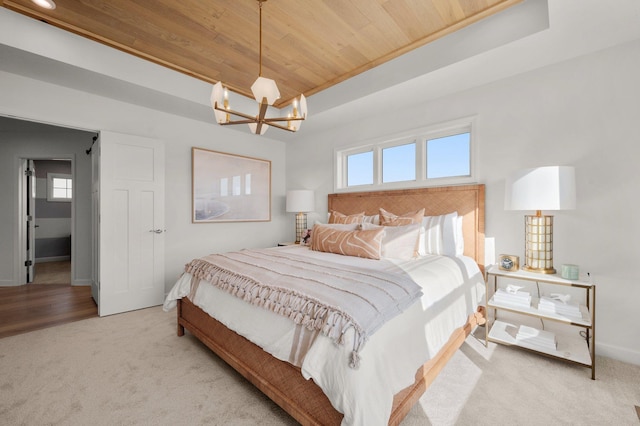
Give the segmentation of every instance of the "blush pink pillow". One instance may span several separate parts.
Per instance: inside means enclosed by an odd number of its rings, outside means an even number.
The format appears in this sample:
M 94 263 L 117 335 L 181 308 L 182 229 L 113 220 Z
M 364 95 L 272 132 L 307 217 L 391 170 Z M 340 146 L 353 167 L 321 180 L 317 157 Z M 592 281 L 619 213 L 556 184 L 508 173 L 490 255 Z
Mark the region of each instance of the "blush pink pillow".
M 345 224 L 362 223 L 364 219 L 364 212 L 356 214 L 350 215 L 346 215 L 342 213 L 335 211 L 331 211 L 328 222 L 331 224 Z
M 424 208 L 417 211 L 416 212 L 406 213 L 402 215 L 396 215 L 387 211 L 382 208 L 379 209 L 380 221 L 380 225 L 385 226 L 399 226 L 417 223 L 421 223 L 424 216 Z
M 363 230 L 347 231 L 339 230 L 323 225 L 315 225 L 312 232 L 313 237 L 311 245 L 311 250 L 365 258 L 376 259 L 380 259 L 381 255 L 381 246 L 384 233 L 384 228 L 369 230 Z

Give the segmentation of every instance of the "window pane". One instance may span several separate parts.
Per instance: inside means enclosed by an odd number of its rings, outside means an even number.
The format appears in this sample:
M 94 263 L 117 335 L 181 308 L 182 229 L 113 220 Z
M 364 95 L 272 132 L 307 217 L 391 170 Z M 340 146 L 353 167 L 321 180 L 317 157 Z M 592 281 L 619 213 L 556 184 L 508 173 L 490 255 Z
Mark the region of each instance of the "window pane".
M 363 185 L 368 184 L 373 184 L 373 151 L 361 153 L 347 156 L 347 186 Z
M 51 177 L 51 188 L 50 199 L 59 199 L 68 200 L 72 198 L 72 179 L 55 177 Z
M 237 196 L 241 195 L 241 175 L 237 175 L 232 177 L 232 194 L 233 196 Z
M 427 142 L 427 178 L 435 178 L 461 176 L 470 176 L 470 133 L 465 133 L 429 140 Z
M 229 196 L 228 195 L 228 178 L 221 178 L 220 181 L 220 196 L 223 197 Z
M 245 194 L 247 195 L 251 195 L 251 174 L 246 174 L 245 177 Z
M 392 182 L 416 180 L 415 159 L 415 143 L 403 145 L 382 149 L 382 168 L 383 182 Z

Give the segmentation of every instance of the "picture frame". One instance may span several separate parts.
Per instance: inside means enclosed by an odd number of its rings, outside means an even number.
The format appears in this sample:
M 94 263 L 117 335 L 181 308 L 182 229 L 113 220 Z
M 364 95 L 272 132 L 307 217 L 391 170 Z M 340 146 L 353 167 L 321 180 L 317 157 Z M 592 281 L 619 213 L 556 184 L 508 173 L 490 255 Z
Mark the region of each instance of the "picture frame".
M 196 147 L 192 147 L 192 223 L 199 223 L 264 221 L 271 221 L 271 161 L 267 160 L 215 151 Z

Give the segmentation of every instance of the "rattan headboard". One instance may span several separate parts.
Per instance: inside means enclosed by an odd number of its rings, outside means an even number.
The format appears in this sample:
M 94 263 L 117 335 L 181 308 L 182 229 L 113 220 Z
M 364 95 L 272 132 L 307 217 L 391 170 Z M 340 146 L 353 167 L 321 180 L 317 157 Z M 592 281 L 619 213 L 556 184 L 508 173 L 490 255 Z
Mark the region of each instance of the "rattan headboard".
M 466 185 L 462 186 L 455 186 L 383 191 L 328 194 L 328 211 L 335 210 L 345 214 L 354 214 L 364 211 L 366 215 L 374 215 L 379 213 L 379 207 L 396 214 L 402 214 L 424 208 L 427 216 L 439 215 L 457 211 L 459 215 L 463 216 L 463 232 L 465 244 L 464 254 L 475 259 L 483 270 L 484 264 L 485 189 L 484 185 Z

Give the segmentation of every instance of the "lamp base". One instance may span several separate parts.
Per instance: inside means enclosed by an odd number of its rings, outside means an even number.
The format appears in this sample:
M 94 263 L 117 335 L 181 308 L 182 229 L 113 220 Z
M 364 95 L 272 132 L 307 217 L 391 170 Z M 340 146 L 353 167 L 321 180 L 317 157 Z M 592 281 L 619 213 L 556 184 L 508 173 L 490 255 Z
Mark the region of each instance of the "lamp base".
M 554 274 L 557 272 L 553 267 L 549 268 L 537 268 L 529 267 L 528 265 L 524 265 L 521 269 L 530 272 L 544 274 Z
M 307 217 L 306 213 L 305 213 L 300 212 L 296 214 L 296 237 L 295 244 L 300 244 L 301 240 L 301 237 L 303 233 L 307 228 Z
M 525 215 L 525 256 L 523 270 L 536 273 L 547 274 L 555 274 L 556 270 L 553 267 L 553 216 L 543 215 L 539 211 L 534 215 Z

